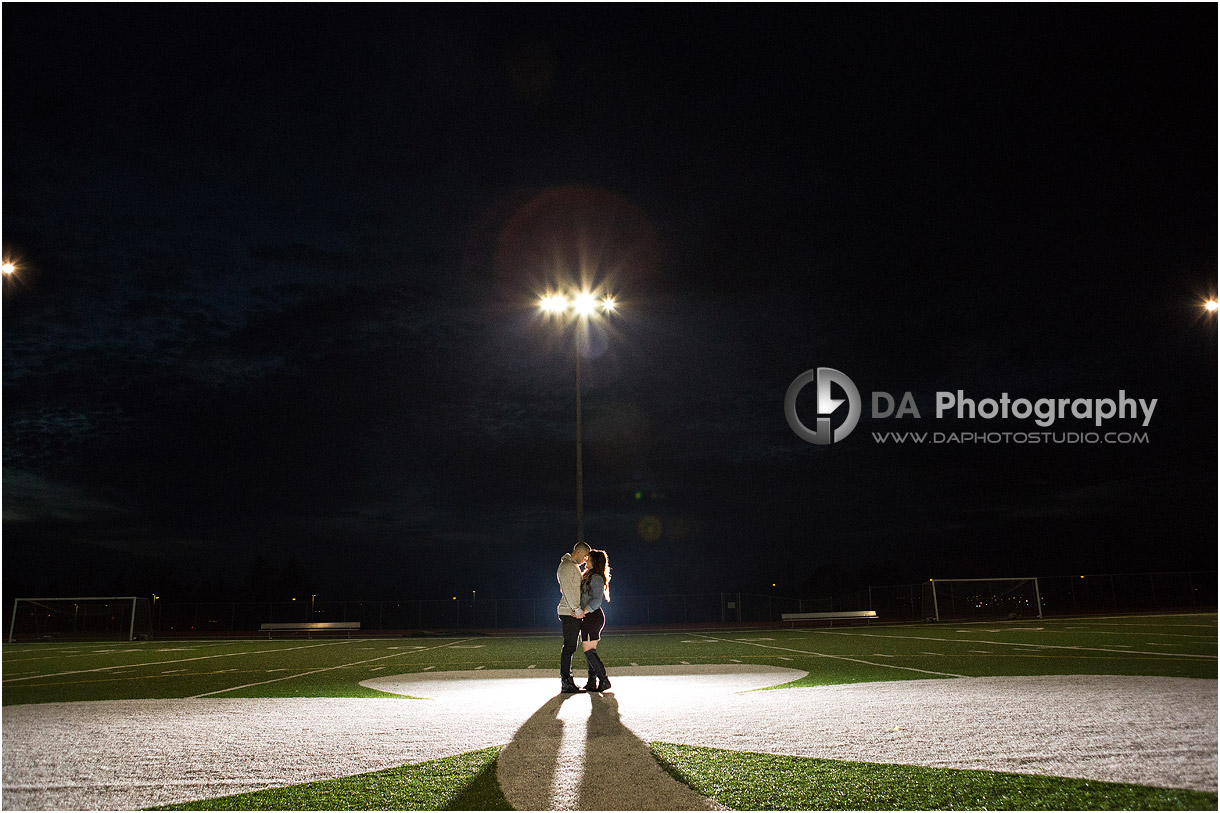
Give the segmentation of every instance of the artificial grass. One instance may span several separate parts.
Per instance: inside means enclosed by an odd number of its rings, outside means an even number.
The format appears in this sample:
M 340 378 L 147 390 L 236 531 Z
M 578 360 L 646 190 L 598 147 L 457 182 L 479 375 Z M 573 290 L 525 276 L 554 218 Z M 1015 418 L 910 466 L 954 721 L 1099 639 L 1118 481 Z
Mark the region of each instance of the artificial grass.
M 937 673 L 983 676 L 1117 674 L 1216 679 L 1215 613 L 1187 616 L 1135 616 L 1118 620 L 1052 619 L 989 623 L 782 629 L 743 629 L 649 633 L 610 631 L 599 650 L 610 671 L 628 665 L 738 663 L 787 666 L 810 673 L 781 688 L 938 677 Z M 174 641 L 6 645 L 3 649 L 4 691 L 0 698 L 3 705 L 90 700 L 180 698 L 215 692 L 217 697 L 397 697 L 360 685 L 360 681 L 379 676 L 433 670 L 556 668 L 559 636 L 555 635 L 305 640 Z
M 496 759 L 501 748 L 497 746 L 442 759 L 339 778 L 152 808 L 156 810 L 511 810 L 496 781 Z
M 665 770 L 692 789 L 732 809 L 757 810 L 1217 810 L 1217 794 L 1078 779 L 983 771 L 841 761 L 727 750 L 653 742 L 649 750 Z

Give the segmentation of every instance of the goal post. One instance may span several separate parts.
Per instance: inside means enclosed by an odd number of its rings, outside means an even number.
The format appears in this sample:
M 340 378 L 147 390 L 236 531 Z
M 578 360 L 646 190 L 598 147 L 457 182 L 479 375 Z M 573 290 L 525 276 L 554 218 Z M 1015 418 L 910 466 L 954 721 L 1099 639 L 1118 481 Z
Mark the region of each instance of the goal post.
M 14 599 L 8 638 L 10 644 L 18 640 L 79 639 L 133 640 L 152 637 L 151 603 L 148 598 L 133 596 L 107 597 L 88 596 L 82 597 L 20 598 Z
M 1034 617 L 1039 619 L 1043 617 L 1040 589 L 1037 577 L 998 577 L 967 579 L 930 579 L 924 586 L 924 616 L 937 621 L 953 619 L 959 620 Z

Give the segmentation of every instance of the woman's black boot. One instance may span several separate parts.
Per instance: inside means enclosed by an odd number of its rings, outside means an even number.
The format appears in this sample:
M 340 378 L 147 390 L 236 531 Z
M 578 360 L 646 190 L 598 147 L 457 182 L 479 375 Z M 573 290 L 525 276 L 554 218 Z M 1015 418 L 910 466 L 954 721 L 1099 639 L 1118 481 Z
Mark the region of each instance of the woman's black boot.
M 585 692 L 596 691 L 598 676 L 593 664 L 595 662 L 590 658 L 590 654 L 596 657 L 596 653 L 593 649 L 585 653 L 588 671 L 588 679 L 586 684 L 582 687 Z
M 595 649 L 585 652 L 587 661 L 590 663 L 590 669 L 595 672 L 597 679 L 597 683 L 596 687 L 585 690 L 589 691 L 602 692 L 611 688 L 611 684 L 608 678 L 604 664 L 601 660 Z

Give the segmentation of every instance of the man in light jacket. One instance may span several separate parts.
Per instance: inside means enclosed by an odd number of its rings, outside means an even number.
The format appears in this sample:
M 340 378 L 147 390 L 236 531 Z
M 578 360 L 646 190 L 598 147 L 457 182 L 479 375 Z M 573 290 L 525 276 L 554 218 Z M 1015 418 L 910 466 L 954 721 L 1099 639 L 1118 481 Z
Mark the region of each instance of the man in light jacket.
M 560 661 L 561 689 L 562 693 L 574 693 L 582 691 L 575 684 L 571 670 L 573 655 L 578 646 L 581 620 L 584 616 L 580 600 L 581 565 L 587 561 L 590 548 L 585 542 L 577 542 L 571 553 L 566 553 L 562 558 L 557 569 L 557 578 L 560 588 L 561 596 L 557 611 L 562 625 L 563 643 Z

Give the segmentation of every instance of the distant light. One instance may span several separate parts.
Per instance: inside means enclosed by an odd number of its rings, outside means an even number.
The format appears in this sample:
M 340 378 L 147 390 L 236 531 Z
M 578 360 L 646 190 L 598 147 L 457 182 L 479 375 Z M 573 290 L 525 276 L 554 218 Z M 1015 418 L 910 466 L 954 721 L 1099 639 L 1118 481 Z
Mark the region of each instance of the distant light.
M 5 275 L 12 274 L 16 271 L 16 267 L 14 263 L 10 261 L 4 261 L 0 269 Z
M 452 600 L 457 600 L 457 598 L 458 597 L 454 596 L 453 595 Z
M 596 301 L 593 295 L 587 292 L 583 292 L 575 296 L 573 303 L 573 308 L 578 315 L 587 316 L 593 313 L 596 308 Z
M 1211 299 L 1204 303 L 1204 307 L 1207 311 L 1212 312 L 1216 312 L 1219 306 L 1215 299 Z
M 605 297 L 602 301 L 602 307 L 604 312 L 610 312 L 614 310 L 616 306 L 613 297 Z
M 540 307 L 544 312 L 551 313 L 559 313 L 567 309 L 568 303 L 566 299 L 562 294 L 544 295 L 540 300 Z

